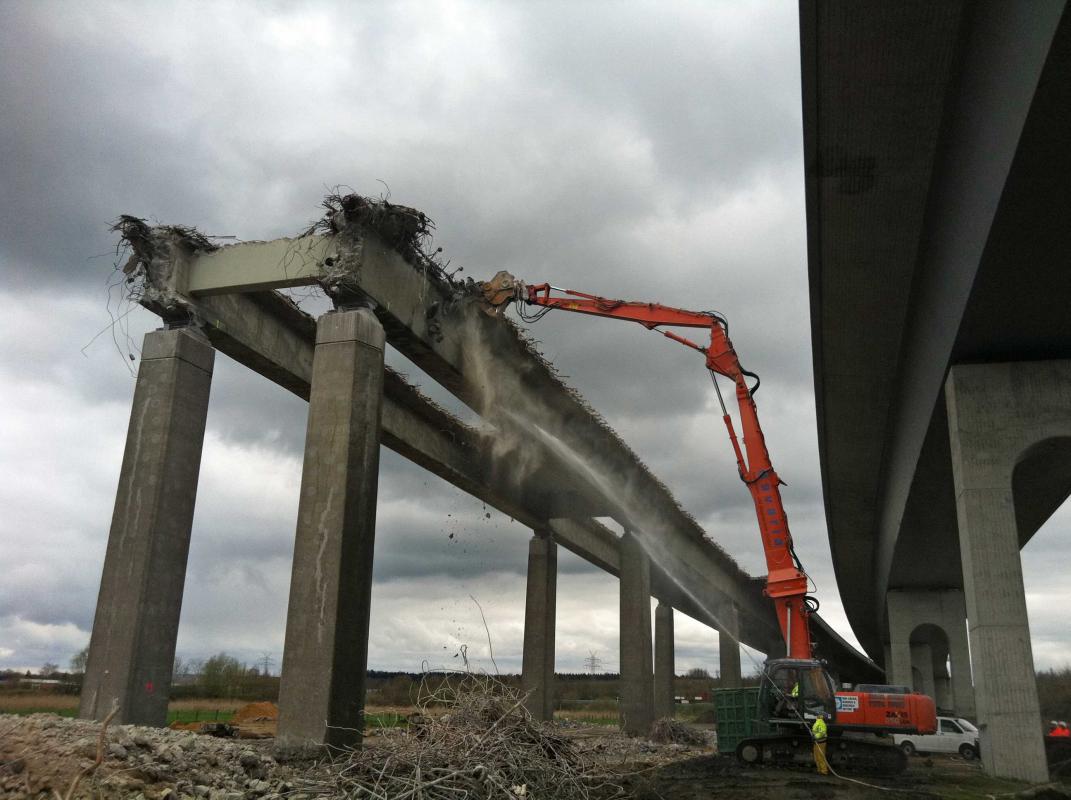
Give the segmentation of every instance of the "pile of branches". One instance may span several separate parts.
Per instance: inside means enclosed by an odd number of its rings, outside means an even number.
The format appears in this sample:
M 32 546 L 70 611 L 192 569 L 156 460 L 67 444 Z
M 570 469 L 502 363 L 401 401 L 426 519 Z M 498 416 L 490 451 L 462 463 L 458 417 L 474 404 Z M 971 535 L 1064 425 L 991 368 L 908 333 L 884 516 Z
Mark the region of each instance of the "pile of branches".
M 704 733 L 684 723 L 666 717 L 658 720 L 654 723 L 649 734 L 649 738 L 656 743 L 665 744 L 676 744 L 705 747 L 709 743 Z
M 433 690 L 423 682 L 417 704 L 419 712 L 413 715 L 406 735 L 390 738 L 390 746 L 382 749 L 369 743 L 337 760 L 331 782 L 301 787 L 303 791 L 332 796 L 405 800 L 412 797 L 433 800 L 440 798 L 560 798 L 564 800 L 592 800 L 622 796 L 624 791 L 585 760 L 568 740 L 532 720 L 522 704 L 525 697 L 493 677 L 467 674 L 455 681 L 447 681 Z

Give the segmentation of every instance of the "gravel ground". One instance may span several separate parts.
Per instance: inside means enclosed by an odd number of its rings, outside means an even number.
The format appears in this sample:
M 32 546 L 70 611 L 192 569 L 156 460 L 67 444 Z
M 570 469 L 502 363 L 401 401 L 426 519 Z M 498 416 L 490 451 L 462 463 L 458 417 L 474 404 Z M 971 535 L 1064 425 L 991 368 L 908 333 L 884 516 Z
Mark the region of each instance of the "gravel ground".
M 31 716 L 0 715 L 0 799 L 14 798 L 108 800 L 203 800 L 319 800 L 331 797 L 336 767 L 329 762 L 278 762 L 273 756 L 274 740 L 221 739 L 184 731 L 113 724 L 106 732 L 105 755 L 100 767 L 80 779 L 73 793 L 68 793 L 74 779 L 93 764 L 97 754 L 100 724 L 39 713 Z M 791 798 L 795 800 L 859 800 L 870 797 L 975 800 L 992 795 L 1031 797 L 1040 800 L 1071 798 L 1070 787 L 1049 786 L 1024 792 L 1024 785 L 986 779 L 977 763 L 951 758 L 915 758 L 904 775 L 880 781 L 882 788 L 822 777 L 803 771 L 740 768 L 732 758 L 713 755 L 711 747 L 667 744 L 629 738 L 612 728 L 553 722 L 555 734 L 568 736 L 599 770 L 617 776 L 637 800 L 743 800 L 753 798 Z M 405 732 L 402 728 L 370 730 L 365 746 L 387 758 Z
M 293 797 L 298 770 L 279 763 L 271 756 L 271 740 L 241 741 L 218 739 L 187 732 L 128 725 L 114 725 L 106 731 L 105 757 L 100 767 L 80 781 L 71 798 L 130 798 L 190 800 L 279 800 L 285 795 Z M 21 717 L 0 714 L 0 798 L 47 797 L 54 800 L 53 791 L 65 799 L 76 776 L 93 764 L 97 754 L 100 727 L 99 723 L 40 714 Z
M 103 763 L 79 781 L 71 798 L 154 800 L 311 800 L 332 784 L 332 764 L 324 762 L 278 762 L 273 756 L 273 740 L 237 740 L 216 738 L 184 731 L 126 725 L 110 725 L 106 732 Z M 48 798 L 65 797 L 77 775 L 93 765 L 97 752 L 101 724 L 47 714 L 24 716 L 0 715 L 0 798 Z M 567 736 L 600 768 L 616 774 L 644 774 L 678 761 L 710 753 L 711 747 L 665 744 L 629 738 L 612 728 L 553 722 L 555 732 Z M 365 746 L 382 752 L 385 759 L 404 729 L 385 729 L 370 731 Z

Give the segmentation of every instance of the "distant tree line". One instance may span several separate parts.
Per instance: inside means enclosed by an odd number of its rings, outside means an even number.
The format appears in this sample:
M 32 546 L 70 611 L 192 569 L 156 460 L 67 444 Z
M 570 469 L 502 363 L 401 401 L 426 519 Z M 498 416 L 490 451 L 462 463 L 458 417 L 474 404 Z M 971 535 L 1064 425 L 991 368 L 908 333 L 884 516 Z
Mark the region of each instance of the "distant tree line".
M 1071 667 L 1065 667 L 1059 670 L 1053 669 L 1039 672 L 1037 678 L 1039 701 L 1043 721 L 1056 720 L 1071 721 Z
M 278 700 L 279 678 L 266 673 L 260 666 L 250 666 L 223 651 L 205 660 L 184 660 L 176 657 L 173 674 L 170 696 L 174 698 L 193 697 L 263 700 Z
M 171 698 L 196 697 L 259 700 L 278 700 L 279 678 L 268 674 L 269 656 L 262 657 L 260 666 L 250 666 L 223 652 L 204 660 L 175 658 Z M 417 699 L 422 684 L 433 691 L 445 682 L 464 680 L 464 673 L 442 671 L 422 674 L 399 671 L 369 670 L 367 684 L 369 704 L 408 706 Z M 597 709 L 614 707 L 618 695 L 620 676 L 615 673 L 556 673 L 555 691 L 560 707 Z M 1038 697 L 1043 720 L 1071 720 L 1071 666 L 1037 672 Z M 17 689 L 20 680 L 34 678 L 58 681 L 51 689 L 57 691 L 76 692 L 80 690 L 88 656 L 88 645 L 70 660 L 69 671 L 61 671 L 57 664 L 48 661 L 34 673 L 30 671 L 0 670 L 0 684 Z M 694 668 L 675 678 L 675 694 L 688 698 L 698 697 L 720 686 L 721 681 L 701 668 Z M 520 689 L 520 675 L 501 675 L 501 680 L 507 685 Z M 743 678 L 744 685 L 758 685 L 757 675 Z

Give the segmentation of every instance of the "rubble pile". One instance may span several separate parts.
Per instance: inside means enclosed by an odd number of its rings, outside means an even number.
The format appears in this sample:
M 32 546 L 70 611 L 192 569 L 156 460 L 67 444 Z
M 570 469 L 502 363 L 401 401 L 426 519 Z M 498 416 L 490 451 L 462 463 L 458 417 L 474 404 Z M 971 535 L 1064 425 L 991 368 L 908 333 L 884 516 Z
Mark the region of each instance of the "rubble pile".
M 112 725 L 106 730 L 103 761 L 99 767 L 79 780 L 72 794 L 67 795 L 76 777 L 96 760 L 101 724 L 43 714 L 19 717 L 0 714 L 0 798 L 127 798 L 190 800 L 275 800 L 294 796 L 293 770 L 276 762 L 270 755 L 271 743 L 224 740 L 183 731 L 127 725 Z
M 621 797 L 631 776 L 710 752 L 709 733 L 698 735 L 702 742 L 681 734 L 673 723 L 675 741 L 667 743 L 628 738 L 619 729 L 565 722 L 536 723 L 524 709 L 521 695 L 487 676 L 470 676 L 421 693 L 421 709 L 410 717 L 408 728 L 369 728 L 361 750 L 337 752 L 318 761 L 280 762 L 273 757 L 275 741 L 222 739 L 189 731 L 114 724 L 105 729 L 100 767 L 93 767 L 102 740 L 100 723 L 41 714 L 26 716 L 0 715 L 0 800 L 19 798 L 99 800 L 329 800 L 333 798 L 457 797 L 494 798 L 544 797 L 599 800 Z M 269 703 L 248 706 L 244 724 L 255 723 L 275 709 Z

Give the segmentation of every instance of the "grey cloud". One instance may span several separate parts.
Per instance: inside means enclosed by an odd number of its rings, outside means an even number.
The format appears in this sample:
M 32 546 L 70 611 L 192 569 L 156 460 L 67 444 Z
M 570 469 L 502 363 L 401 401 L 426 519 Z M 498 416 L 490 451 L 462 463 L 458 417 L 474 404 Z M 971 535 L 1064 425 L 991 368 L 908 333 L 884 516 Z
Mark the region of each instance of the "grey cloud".
M 292 6 L 109 5 L 10 3 L 0 6 L 0 93 L 6 104 L 0 137 L 0 263 L 5 311 L 0 367 L 5 383 L 1 547 L 15 555 L 0 584 L 0 666 L 65 659 L 88 634 L 133 388 L 128 358 L 156 318 L 141 310 L 124 317 L 115 348 L 110 329 L 82 354 L 81 347 L 108 322 L 104 294 L 116 242 L 105 224 L 123 211 L 250 239 L 292 234 L 316 216 L 320 196 L 337 182 L 369 194 L 390 189 L 395 200 L 422 208 L 438 222 L 437 244 L 474 278 L 506 268 L 521 277 L 608 295 L 725 312 L 741 359 L 764 377 L 759 405 L 801 556 L 819 584 L 828 615 L 843 622 L 830 564 L 821 500 L 811 381 L 795 7 L 729 2 L 717 4 L 556 4 L 431 6 L 415 19 L 406 7 L 314 3 Z M 195 655 L 227 649 L 246 658 L 281 649 L 306 411 L 305 403 L 220 355 L 213 384 L 209 431 L 181 628 L 180 651 Z M 519 653 L 528 531 L 385 450 L 381 462 L 371 654 L 374 666 L 413 666 L 464 635 L 476 641 L 468 591 L 489 598 L 506 662 Z M 720 542 L 751 571 L 764 571 L 749 498 L 739 481 L 699 357 L 637 328 L 557 313 L 530 329 L 546 353 Z M 560 556 L 559 667 L 578 669 L 590 645 L 616 664 L 616 581 L 563 551 Z M 1066 600 L 1047 555 L 1064 547 L 1043 530 L 1044 556 L 1023 551 L 1028 589 Z M 1040 665 L 1057 661 L 1067 646 L 1047 598 L 1033 614 Z M 683 625 L 677 665 L 709 664 L 717 648 L 705 632 Z M 387 358 L 436 400 L 471 420 L 459 402 L 392 350 Z M 403 640 L 395 631 L 407 620 L 421 620 Z

